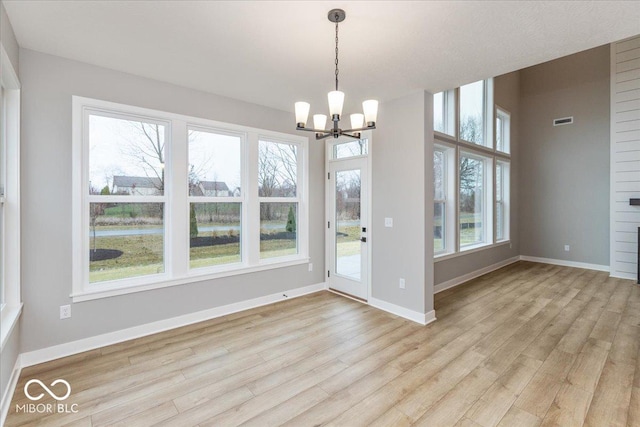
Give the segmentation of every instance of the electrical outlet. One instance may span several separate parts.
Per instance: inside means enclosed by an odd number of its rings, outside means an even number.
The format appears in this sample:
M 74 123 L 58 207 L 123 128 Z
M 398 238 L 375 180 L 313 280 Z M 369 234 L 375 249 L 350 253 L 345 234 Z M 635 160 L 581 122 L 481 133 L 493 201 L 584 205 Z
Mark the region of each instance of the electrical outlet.
M 401 289 L 405 289 L 405 280 L 404 278 L 400 278 L 399 281 L 399 288 Z
M 384 219 L 385 227 L 393 227 L 393 218 L 386 218 Z
M 69 305 L 62 305 L 64 306 L 60 306 L 60 319 L 66 319 L 71 317 L 71 306 Z
M 313 265 L 314 264 L 310 263 L 308 265 L 308 271 L 311 272 L 313 271 Z
M 564 251 L 569 252 L 570 250 L 570 245 L 564 245 Z

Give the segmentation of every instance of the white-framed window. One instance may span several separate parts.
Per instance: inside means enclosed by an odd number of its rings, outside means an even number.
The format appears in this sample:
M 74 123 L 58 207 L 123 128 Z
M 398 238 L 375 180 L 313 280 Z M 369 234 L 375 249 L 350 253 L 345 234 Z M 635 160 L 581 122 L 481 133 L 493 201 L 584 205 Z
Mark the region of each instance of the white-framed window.
M 483 249 L 509 241 L 510 129 L 510 113 L 493 103 L 493 78 L 472 83 L 434 95 L 434 258 L 446 259 L 464 252 Z M 445 127 L 444 123 L 458 124 L 452 127 Z
M 90 221 L 86 236 L 88 240 L 88 256 L 84 256 L 86 280 L 87 285 L 98 287 L 100 282 L 127 283 L 141 283 L 167 279 L 165 262 L 168 250 L 165 238 L 167 231 L 166 211 L 167 193 L 167 179 L 165 171 L 167 142 L 169 138 L 170 122 L 158 119 L 86 107 L 82 113 L 82 125 L 87 155 L 83 191 L 85 199 L 83 216 Z
M 20 292 L 20 89 L 20 83 L 4 48 L 0 44 L 0 330 L 1 342 L 0 347 L 3 347 L 20 314 L 22 306 Z
M 307 138 L 79 97 L 73 97 L 74 211 L 73 299 L 79 301 L 308 262 L 307 161 Z
M 492 158 L 468 151 L 459 151 L 458 186 L 458 206 L 459 246 L 461 250 L 470 249 L 493 243 L 492 210 L 491 202 L 492 198 Z
M 194 126 L 188 126 L 188 149 L 189 233 L 190 250 L 189 257 L 189 268 L 196 269 L 231 264 L 240 264 L 248 257 L 242 253 L 243 220 L 244 190 L 243 155 L 246 151 L 246 134 Z
M 458 91 L 459 105 L 459 115 L 458 140 L 489 148 L 493 148 L 492 118 L 493 114 L 493 79 L 488 79 L 471 83 L 460 87 Z
M 455 115 L 456 111 L 455 94 L 456 90 L 449 90 L 433 94 L 434 130 L 441 133 L 454 137 L 456 136 Z
M 456 157 L 456 151 L 455 147 L 439 141 L 434 147 L 434 226 L 434 255 L 437 256 L 454 252 L 456 247 L 455 236 L 455 229 L 451 226 L 455 223 L 456 213 L 455 201 L 456 197 L 455 185 L 456 169 L 455 161 Z
M 510 113 L 500 107 L 496 107 L 495 139 L 496 145 L 496 151 L 508 154 L 510 153 Z
M 299 167 L 299 148 L 297 144 L 275 140 L 271 138 L 260 138 L 259 142 L 258 163 L 258 189 L 260 208 L 260 258 L 265 259 L 286 256 L 298 255 L 298 230 L 300 174 Z
M 509 240 L 510 236 L 510 232 L 509 228 L 510 224 L 510 163 L 505 160 L 496 160 L 495 183 L 495 240 L 498 242 Z

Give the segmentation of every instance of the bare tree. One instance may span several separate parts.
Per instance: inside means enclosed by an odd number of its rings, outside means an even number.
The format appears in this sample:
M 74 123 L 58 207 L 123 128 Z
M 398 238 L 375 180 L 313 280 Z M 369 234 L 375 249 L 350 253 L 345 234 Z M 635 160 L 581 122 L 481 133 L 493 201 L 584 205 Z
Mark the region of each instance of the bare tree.
M 258 174 L 259 196 L 263 197 L 290 196 L 297 194 L 297 170 L 298 166 L 297 157 L 297 148 L 295 145 L 261 141 L 259 144 L 259 155 Z M 264 203 L 261 206 L 261 218 L 268 220 L 274 219 L 275 213 L 272 204 Z
M 147 177 L 152 178 L 157 178 L 157 180 L 152 180 L 157 191 L 160 195 L 164 192 L 165 182 L 165 172 L 164 168 L 165 164 L 164 149 L 165 145 L 164 132 L 164 126 L 152 123 L 136 122 L 131 121 L 130 124 L 140 137 L 133 140 L 131 144 L 123 148 L 123 153 L 137 162 L 143 169 Z

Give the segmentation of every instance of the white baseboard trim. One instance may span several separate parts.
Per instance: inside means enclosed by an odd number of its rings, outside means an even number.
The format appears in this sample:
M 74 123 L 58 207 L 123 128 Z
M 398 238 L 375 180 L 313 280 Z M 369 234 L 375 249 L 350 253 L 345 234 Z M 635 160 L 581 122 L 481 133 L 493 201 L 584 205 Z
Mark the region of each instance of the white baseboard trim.
M 636 281 L 637 279 L 636 275 L 633 273 L 622 273 L 619 272 L 615 273 L 611 273 L 609 277 L 616 278 L 631 280 Z
M 6 388 L 3 392 L 2 398 L 0 402 L 0 426 L 3 426 L 7 415 L 9 411 L 12 398 L 19 379 L 22 368 L 21 361 L 21 357 L 22 356 L 18 355 L 8 383 Z
M 610 267 L 605 265 L 592 264 L 588 263 L 579 262 L 563 260 L 545 258 L 528 256 L 521 255 L 519 260 L 555 265 L 571 267 L 601 271 L 608 272 L 610 271 Z
M 494 264 L 469 273 L 462 275 L 439 284 L 434 286 L 434 293 L 438 293 L 462 284 L 466 282 L 488 273 L 518 261 L 522 258 L 517 256 L 499 262 Z
M 270 304 L 324 290 L 326 287 L 325 282 L 284 291 L 269 295 L 197 312 L 108 333 L 21 354 L 20 360 L 22 368 L 42 363 L 102 347 L 149 335 L 242 311 Z
M 408 309 L 404 307 L 371 297 L 369 297 L 368 304 L 376 308 L 415 322 L 422 325 L 426 325 L 436 320 L 435 310 L 426 313 L 422 313 Z

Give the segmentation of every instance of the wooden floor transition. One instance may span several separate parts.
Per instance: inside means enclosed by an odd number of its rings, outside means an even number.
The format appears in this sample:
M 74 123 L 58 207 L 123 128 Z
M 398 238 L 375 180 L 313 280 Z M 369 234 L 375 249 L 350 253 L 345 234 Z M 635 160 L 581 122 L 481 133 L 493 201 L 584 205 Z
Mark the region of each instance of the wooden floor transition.
M 520 262 L 436 295 L 437 322 L 425 327 L 325 291 L 77 355 L 25 369 L 19 379 L 6 426 L 30 425 L 117 426 L 169 425 L 178 426 L 288 425 L 383 426 L 419 425 L 424 426 L 640 426 L 640 288 L 631 281 L 608 278 L 608 273 L 525 262 Z M 61 377 L 73 386 L 65 405 L 77 404 L 77 413 L 48 415 L 16 413 L 16 405 L 31 403 L 23 394 L 25 382 L 35 377 L 48 384 Z M 35 395 L 42 391 L 36 383 L 29 390 Z M 55 403 L 48 394 L 38 403 Z

